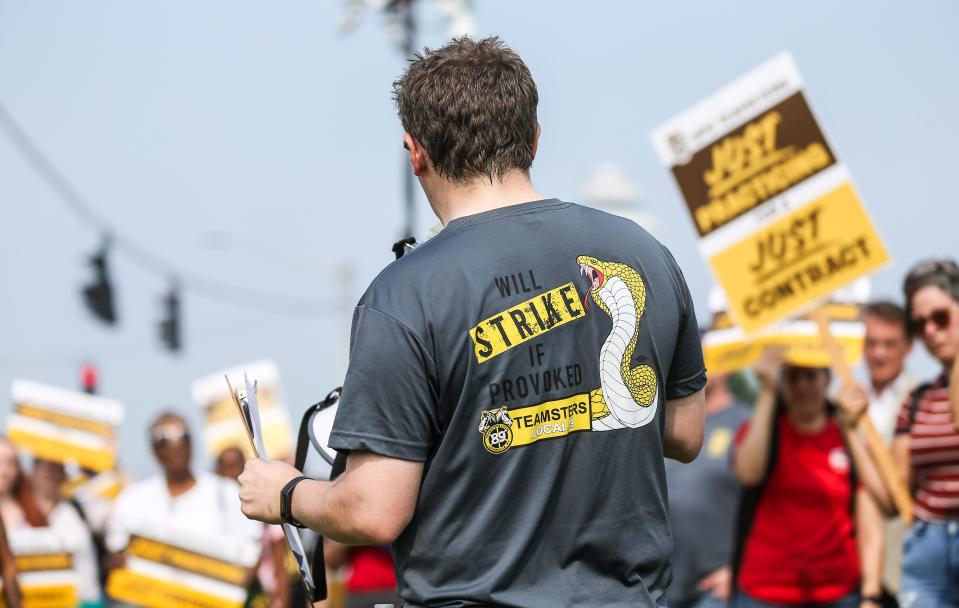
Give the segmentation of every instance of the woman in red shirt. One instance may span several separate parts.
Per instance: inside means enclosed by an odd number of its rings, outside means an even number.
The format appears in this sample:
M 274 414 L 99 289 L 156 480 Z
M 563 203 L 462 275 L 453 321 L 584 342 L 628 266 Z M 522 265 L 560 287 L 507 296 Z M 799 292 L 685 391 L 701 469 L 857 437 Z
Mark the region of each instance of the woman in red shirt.
M 780 354 L 769 350 L 756 367 L 760 390 L 752 419 L 740 429 L 733 464 L 734 472 L 753 498 L 744 497 L 744 508 L 754 507 L 748 522 L 741 526 L 741 549 L 738 563 L 736 607 L 747 608 L 774 606 L 797 606 L 840 608 L 866 606 L 879 591 L 879 581 L 863 581 L 858 551 L 877 550 L 872 545 L 879 541 L 864 522 L 868 515 L 860 506 L 863 502 L 844 435 L 844 426 L 834 415 L 826 397 L 831 375 L 828 369 L 784 365 Z M 857 451 L 856 460 L 865 457 Z

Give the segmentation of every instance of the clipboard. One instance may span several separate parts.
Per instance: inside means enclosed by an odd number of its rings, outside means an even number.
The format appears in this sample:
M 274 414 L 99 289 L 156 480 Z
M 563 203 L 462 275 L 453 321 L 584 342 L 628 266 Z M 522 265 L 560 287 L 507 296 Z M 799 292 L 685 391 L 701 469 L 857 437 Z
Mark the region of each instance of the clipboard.
M 256 383 L 251 384 L 244 373 L 244 382 L 245 394 L 241 396 L 233 387 L 228 376 L 224 375 L 230 394 L 243 422 L 255 457 L 266 459 L 266 453 L 256 394 Z M 312 603 L 326 599 L 327 593 L 325 573 L 320 586 L 316 584 L 302 540 L 296 527 L 283 523 L 282 528 L 288 545 L 295 560 L 307 595 Z

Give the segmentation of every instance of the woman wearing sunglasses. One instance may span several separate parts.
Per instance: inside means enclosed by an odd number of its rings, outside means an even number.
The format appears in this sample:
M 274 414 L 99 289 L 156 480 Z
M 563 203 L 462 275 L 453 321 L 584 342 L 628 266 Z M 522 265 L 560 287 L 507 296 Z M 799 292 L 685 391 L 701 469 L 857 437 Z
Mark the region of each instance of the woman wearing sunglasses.
M 899 419 L 893 449 L 902 479 L 912 492 L 914 503 L 914 522 L 904 541 L 902 565 L 902 582 L 899 601 L 902 608 L 937 607 L 959 607 L 959 435 L 957 415 L 950 405 L 950 392 L 956 390 L 949 381 L 956 378 L 956 361 L 959 356 L 959 267 L 953 260 L 935 260 L 917 265 L 908 275 L 903 286 L 911 336 L 920 339 L 928 351 L 942 366 L 942 372 L 936 379 L 919 387 L 903 407 Z
M 859 553 L 880 551 L 877 522 L 866 507 L 856 470 L 872 476 L 876 471 L 859 466 L 866 457 L 859 444 L 847 446 L 848 425 L 826 398 L 831 376 L 829 369 L 785 364 L 777 351 L 767 351 L 755 368 L 760 388 L 752 419 L 740 429 L 732 462 L 736 476 L 745 487 L 741 501 L 737 539 L 734 607 L 743 608 L 794 606 L 825 608 L 868 608 L 878 601 L 880 581 L 864 576 Z

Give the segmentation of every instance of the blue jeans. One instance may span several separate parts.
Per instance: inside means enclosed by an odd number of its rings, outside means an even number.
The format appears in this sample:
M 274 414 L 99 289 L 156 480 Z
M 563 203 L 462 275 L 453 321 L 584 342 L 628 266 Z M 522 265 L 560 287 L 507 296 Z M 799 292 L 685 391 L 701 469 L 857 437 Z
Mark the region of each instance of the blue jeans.
M 959 608 L 959 521 L 944 523 L 916 521 L 909 530 L 903 542 L 902 579 L 898 600 L 901 608 Z
M 818 603 L 792 604 L 780 604 L 764 602 L 751 597 L 739 591 L 736 596 L 733 604 L 734 608 L 859 608 L 859 593 L 852 593 L 837 600 L 832 602 Z
M 728 608 L 728 602 L 724 600 L 719 599 L 711 593 L 707 593 L 700 598 L 700 599 L 694 606 L 694 608 Z

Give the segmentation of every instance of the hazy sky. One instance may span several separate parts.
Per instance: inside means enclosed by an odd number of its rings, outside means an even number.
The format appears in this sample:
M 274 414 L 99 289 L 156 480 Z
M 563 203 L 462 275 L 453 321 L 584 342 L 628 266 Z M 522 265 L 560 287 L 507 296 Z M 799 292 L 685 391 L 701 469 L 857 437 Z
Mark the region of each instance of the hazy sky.
M 91 274 L 84 260 L 100 239 L 65 207 L 5 138 L 0 137 L 0 269 L 5 295 L 0 324 L 0 391 L 18 376 L 73 388 L 81 361 L 95 359 L 102 371 L 101 391 L 126 403 L 122 462 L 138 476 L 153 470 L 145 443 L 145 425 L 159 409 L 174 405 L 200 423 L 188 389 L 194 377 L 264 356 L 278 361 L 292 410 L 300 411 L 343 380 L 350 308 L 376 273 L 393 258 L 388 248 L 401 230 L 401 130 L 390 99 L 391 82 L 404 67 L 377 14 L 369 12 L 353 35 L 337 33 L 346 3 L 335 1 L 0 1 L 0 100 L 91 204 L 118 231 L 191 275 L 252 286 L 278 297 L 315 302 L 310 314 L 265 313 L 186 292 L 183 298 L 186 352 L 173 357 L 160 349 L 156 329 L 167 279 L 144 271 L 121 256 L 111 258 L 122 325 L 110 331 L 89 320 L 78 291 Z M 617 162 L 642 185 L 644 205 L 660 222 L 658 233 L 684 268 L 703 318 L 711 278 L 696 249 L 693 230 L 670 178 L 655 158 L 647 137 L 651 128 L 784 48 L 792 51 L 806 82 L 809 97 L 839 157 L 846 163 L 895 260 L 873 280 L 875 293 L 897 297 L 904 269 L 921 257 L 959 253 L 955 236 L 959 215 L 953 181 L 959 126 L 959 4 L 951 2 L 805 2 L 800 5 L 763 2 L 525 2 L 475 0 L 479 34 L 498 34 L 522 54 L 538 83 L 543 134 L 532 176 L 540 191 L 572 201 L 599 162 Z M 420 44 L 440 45 L 447 33 L 430 2 L 423 1 Z M 418 209 L 421 235 L 434 221 L 422 197 Z M 929 360 L 916 357 L 916 367 L 929 374 Z

